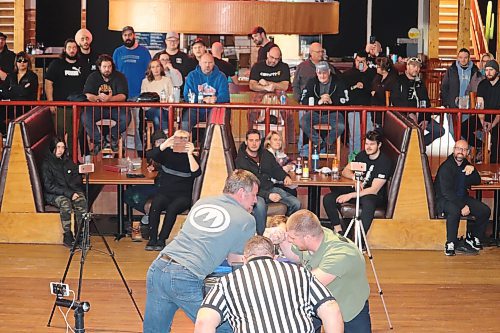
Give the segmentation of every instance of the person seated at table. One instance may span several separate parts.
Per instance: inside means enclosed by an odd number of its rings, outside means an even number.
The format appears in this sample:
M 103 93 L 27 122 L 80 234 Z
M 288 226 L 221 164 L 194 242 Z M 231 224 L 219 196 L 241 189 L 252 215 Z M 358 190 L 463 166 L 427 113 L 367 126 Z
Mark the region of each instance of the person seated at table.
M 247 131 L 245 142 L 241 144 L 235 163 L 237 168 L 252 172 L 259 179 L 260 183 L 257 201 L 253 211 L 256 222 L 257 234 L 262 235 L 266 226 L 267 212 L 267 203 L 278 202 L 285 204 L 287 207 L 287 217 L 301 208 L 301 203 L 297 198 L 281 188 L 276 186 L 271 179 L 273 178 L 283 183 L 284 187 L 292 184 L 291 178 L 277 162 L 274 156 L 267 150 L 262 148 L 260 132 L 254 128 Z
M 332 73 L 328 62 L 324 61 L 320 61 L 316 66 L 316 76 L 310 79 L 303 90 L 300 102 L 303 105 L 310 105 L 313 100 L 315 105 L 323 106 L 330 105 L 334 106 L 345 105 L 349 100 L 349 96 L 344 84 L 336 75 Z M 322 124 L 330 126 L 326 143 L 320 149 L 325 152 L 334 152 L 333 146 L 338 136 L 343 133 L 345 126 L 344 115 L 337 111 L 333 110 L 331 111 L 306 111 L 302 117 L 300 122 L 300 126 L 304 132 L 311 140 L 314 145 L 321 146 L 323 140 L 317 130 L 313 129 L 314 125 Z
M 109 103 L 126 101 L 128 94 L 128 86 L 126 77 L 120 72 L 115 69 L 115 65 L 111 56 L 107 54 L 103 54 L 98 57 L 96 64 L 99 70 L 90 74 L 85 83 L 83 92 L 90 102 L 102 102 Z M 113 119 L 117 124 L 111 128 L 111 147 L 113 151 L 118 151 L 118 136 L 126 130 L 130 117 L 127 117 L 127 113 L 125 108 L 111 107 L 86 107 L 84 111 L 81 115 L 82 122 L 88 135 L 93 138 L 94 147 L 93 150 L 95 156 L 101 151 L 101 134 L 96 124 L 96 122 L 102 119 Z
M 159 177 L 155 177 L 155 185 L 129 185 L 124 193 L 124 200 L 127 205 L 136 210 L 144 214 L 140 222 L 132 222 L 132 241 L 142 241 L 142 237 L 140 223 L 146 225 L 149 224 L 149 215 L 152 199 L 158 191 L 159 187 L 158 180 L 159 182 Z M 161 130 L 157 130 L 151 137 L 155 147 L 159 147 L 167 138 L 166 134 Z M 149 172 L 158 171 L 158 164 L 150 159 L 147 169 Z
M 293 162 L 287 155 L 283 150 L 283 141 L 280 135 L 277 131 L 270 131 L 266 137 L 264 141 L 264 148 L 268 150 L 276 159 L 278 163 L 283 169 L 287 173 L 294 170 L 295 167 Z M 297 196 L 296 186 L 292 185 L 286 186 L 282 186 L 282 184 L 276 184 L 276 186 L 281 187 L 286 191 L 295 196 Z M 277 182 L 275 179 L 271 179 L 276 183 Z
M 178 215 L 190 207 L 192 202 L 192 192 L 194 179 L 201 174 L 200 168 L 197 159 L 193 154 L 194 150 L 193 142 L 189 142 L 189 133 L 184 130 L 177 130 L 174 134 L 158 146 L 146 152 L 146 157 L 151 159 L 159 164 L 159 171 L 156 182 L 157 182 L 158 190 L 152 201 L 149 213 L 149 240 L 145 248 L 148 251 L 156 250 L 160 251 L 165 247 L 165 243 L 169 236 Z M 160 213 L 165 210 L 166 212 L 161 230 L 158 235 L 158 230 L 160 219 Z M 177 145 L 173 144 L 177 141 Z
M 361 182 L 360 199 L 360 204 L 361 210 L 360 217 L 365 231 L 367 234 L 374 216 L 375 209 L 387 202 L 387 180 L 390 179 L 393 173 L 393 168 L 391 160 L 380 150 L 382 143 L 382 138 L 380 133 L 376 131 L 371 131 L 366 134 L 365 145 L 365 150 L 357 154 L 354 161 L 366 164 L 366 172 L 363 172 L 363 178 Z M 327 194 L 323 199 L 323 204 L 334 230 L 340 233 L 343 229 L 339 216 L 337 206 L 344 203 L 356 203 L 356 190 L 351 187 L 337 187 L 333 188 L 331 193 Z M 355 174 L 349 163 L 342 171 L 342 176 L 351 179 L 355 179 Z
M 143 80 L 141 86 L 141 94 L 147 92 L 156 92 L 160 97 L 163 93 L 167 98 L 173 95 L 173 85 L 171 79 L 166 76 L 164 68 L 159 60 L 152 60 L 148 65 L 146 76 Z M 166 130 L 168 129 L 168 110 L 166 109 L 155 107 L 142 107 L 141 119 L 145 116 L 146 120 L 152 120 L 155 132 L 159 129 Z
M 14 65 L 14 71 L 8 74 L 6 79 L 2 84 L 0 92 L 0 99 L 4 100 L 5 99 L 15 101 L 33 101 L 37 100 L 38 86 L 38 76 L 31 70 L 32 66 L 32 62 L 30 56 L 25 52 L 23 51 L 16 54 Z M 14 119 L 21 115 L 24 110 L 24 106 L 5 106 L 6 115 L 2 115 L 1 118 L 0 133 L 6 133 L 6 127 L 9 120 Z
M 70 159 L 66 150 L 66 143 L 61 137 L 54 137 L 49 144 L 49 150 L 42 164 L 41 170 L 44 198 L 47 204 L 55 206 L 59 209 L 63 234 L 63 245 L 71 248 L 75 240 L 71 228 L 71 212 L 74 211 L 76 220 L 75 231 L 78 227 L 81 223 L 84 214 L 87 213 L 87 201 L 83 191 L 82 178 L 78 171 L 77 165 Z
M 161 63 L 163 67 L 165 74 L 165 76 L 170 78 L 174 87 L 181 87 L 183 84 L 183 77 L 181 72 L 177 69 L 173 67 L 169 54 L 164 50 L 154 55 L 153 60 L 159 60 Z

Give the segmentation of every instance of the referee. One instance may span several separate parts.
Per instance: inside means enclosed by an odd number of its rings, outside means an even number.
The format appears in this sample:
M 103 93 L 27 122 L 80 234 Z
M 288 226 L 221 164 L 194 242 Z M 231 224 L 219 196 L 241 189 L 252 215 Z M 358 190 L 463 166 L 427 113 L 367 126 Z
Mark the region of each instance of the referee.
M 293 264 L 284 263 L 273 260 L 274 246 L 270 240 L 262 236 L 254 236 L 247 243 L 244 250 L 245 265 L 241 268 L 230 274 L 221 278 L 217 285 L 207 294 L 198 313 L 195 326 L 195 333 L 215 332 L 217 326 L 227 319 L 235 332 L 315 333 L 312 316 L 316 315 L 322 320 L 325 332 L 343 332 L 343 322 L 338 305 L 327 289 L 309 272 L 303 268 Z

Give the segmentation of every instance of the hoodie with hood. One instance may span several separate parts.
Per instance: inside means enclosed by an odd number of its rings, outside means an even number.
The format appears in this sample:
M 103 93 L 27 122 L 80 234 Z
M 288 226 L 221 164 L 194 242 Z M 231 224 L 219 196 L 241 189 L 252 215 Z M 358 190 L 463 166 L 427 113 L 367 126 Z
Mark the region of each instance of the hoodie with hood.
M 456 98 L 460 96 L 460 83 L 459 72 L 463 71 L 462 67 L 459 71 L 457 63 L 459 62 L 455 61 L 446 72 L 443 77 L 441 85 L 441 102 L 442 106 L 453 108 L 459 107 L 456 104 Z M 477 66 L 470 61 L 468 67 L 470 70 L 469 81 L 475 74 L 478 70 Z
M 282 182 L 288 175 L 279 164 L 273 154 L 266 149 L 263 149 L 262 144 L 258 150 L 259 164 L 251 157 L 247 154 L 246 149 L 247 147 L 245 143 L 241 144 L 235 163 L 236 168 L 246 170 L 252 173 L 259 179 L 260 183 L 258 195 L 264 198 L 268 203 L 269 199 L 270 190 L 275 186 L 271 178 L 275 179 Z
M 196 102 L 200 102 L 197 99 L 200 90 L 204 96 L 215 95 L 217 98 L 217 103 L 226 103 L 230 102 L 229 87 L 226 76 L 215 66 L 210 74 L 204 74 L 202 71 L 200 66 L 198 65 L 195 70 L 191 71 L 187 76 L 183 92 L 185 101 L 189 101 L 188 95 L 190 91 L 194 93 L 196 97 Z

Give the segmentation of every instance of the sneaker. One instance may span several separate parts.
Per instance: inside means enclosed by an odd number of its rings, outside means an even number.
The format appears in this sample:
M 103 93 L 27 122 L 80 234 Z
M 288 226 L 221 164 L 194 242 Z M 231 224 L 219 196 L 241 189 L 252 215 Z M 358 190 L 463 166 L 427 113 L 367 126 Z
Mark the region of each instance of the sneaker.
M 464 240 L 460 240 L 457 245 L 456 247 L 456 251 L 458 254 L 469 255 L 478 255 L 479 253 L 479 251 L 471 247 L 468 243 L 463 241 Z
M 144 225 L 148 225 L 149 223 L 149 217 L 148 215 L 144 215 L 141 219 L 141 223 Z
M 148 251 L 155 251 L 156 243 L 156 241 L 154 240 L 149 240 L 146 246 L 145 245 L 145 250 Z
M 133 242 L 142 242 L 142 236 L 141 232 L 140 223 L 139 221 L 136 221 L 132 223 L 131 234 L 131 238 Z
M 119 148 L 118 146 L 118 142 L 116 140 L 112 140 L 111 145 L 111 150 L 115 153 L 117 153 Z
M 156 251 L 162 251 L 165 246 L 165 241 L 158 241 L 155 246 L 154 249 Z
M 99 154 L 101 150 L 101 144 L 96 142 L 95 144 L 94 142 L 93 155 L 95 156 Z
M 74 241 L 74 237 L 71 231 L 68 231 L 63 234 L 63 245 L 66 247 L 70 248 L 72 247 L 75 240 Z
M 483 247 L 479 239 L 478 238 L 473 236 L 469 233 L 468 232 L 465 241 L 469 246 L 476 250 L 482 250 L 483 248 Z

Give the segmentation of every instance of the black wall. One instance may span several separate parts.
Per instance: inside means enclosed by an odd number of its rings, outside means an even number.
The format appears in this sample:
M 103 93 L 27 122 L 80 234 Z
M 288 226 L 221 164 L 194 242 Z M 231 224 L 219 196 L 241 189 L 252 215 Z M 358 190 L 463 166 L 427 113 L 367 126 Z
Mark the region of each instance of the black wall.
M 87 2 L 87 28 L 93 33 L 93 39 L 92 46 L 95 51 L 99 53 L 105 53 L 112 54 L 115 48 L 122 44 L 121 35 L 121 31 L 112 31 L 108 30 L 109 16 L 109 0 L 92 0 Z
M 64 42 L 67 38 L 74 38 L 75 33 L 80 27 L 80 22 L 81 14 L 80 12 L 81 0 L 36 0 L 36 42 L 44 42 L 44 46 L 63 46 Z M 89 1 L 92 2 L 99 2 L 97 1 Z

